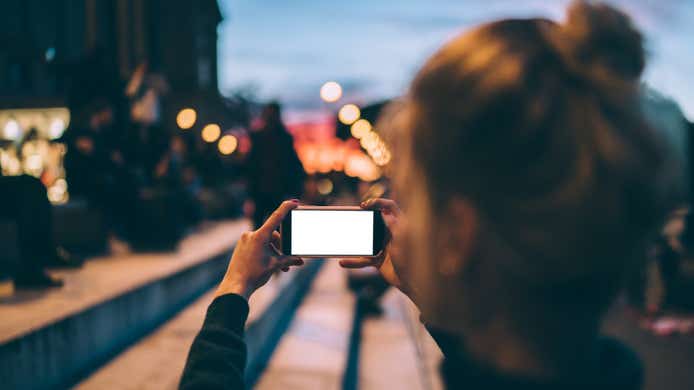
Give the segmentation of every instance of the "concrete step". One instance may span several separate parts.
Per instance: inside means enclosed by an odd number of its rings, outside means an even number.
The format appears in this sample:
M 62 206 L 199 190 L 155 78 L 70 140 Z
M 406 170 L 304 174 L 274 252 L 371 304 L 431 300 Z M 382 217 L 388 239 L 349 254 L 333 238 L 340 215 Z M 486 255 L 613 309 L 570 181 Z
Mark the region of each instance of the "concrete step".
M 120 354 L 76 386 L 79 390 L 116 389 L 126 390 L 131 389 L 176 389 L 182 372 L 190 345 L 200 328 L 207 307 L 212 300 L 213 291 L 210 291 L 185 309 L 175 317 L 157 330 Z
M 81 269 L 54 271 L 52 275 L 62 278 L 65 284 L 62 288 L 36 292 L 24 291 L 0 301 L 0 374 L 4 388 L 47 388 L 68 386 L 74 383 L 135 341 L 164 322 L 215 284 L 225 270 L 231 248 L 241 233 L 250 227 L 245 220 L 217 223 L 186 238 L 175 252 L 125 255 L 91 259 Z
M 247 334 L 249 345 L 249 364 L 247 375 L 259 370 L 257 380 L 248 380 L 248 388 L 263 389 L 343 389 L 355 322 L 355 297 L 347 288 L 347 274 L 334 260 L 326 260 L 312 281 L 305 297 L 299 304 L 279 342 L 274 343 L 270 357 L 258 362 L 259 351 L 266 347 L 258 346 L 258 341 L 266 339 L 261 333 L 252 329 L 262 329 L 264 321 L 276 321 L 268 315 L 280 310 L 277 306 L 278 298 L 287 295 L 288 289 L 300 284 L 300 268 L 273 279 L 251 298 Z M 440 351 L 419 321 L 419 313 L 412 303 L 398 291 L 390 289 L 382 299 L 383 316 L 366 318 L 358 324 L 361 330 L 357 360 L 358 388 L 363 389 L 393 388 L 419 390 L 437 390 L 442 388 L 438 373 L 438 364 L 441 358 Z M 128 349 L 78 385 L 79 390 L 104 389 L 173 389 L 177 386 L 191 342 L 199 330 L 207 307 L 212 298 L 211 291 L 189 306 L 174 318 Z
M 78 384 L 77 388 L 82 390 L 99 389 L 173 389 L 177 388 L 190 346 L 201 326 L 207 309 L 213 298 L 214 288 L 194 302 L 169 321 L 129 348 Z M 301 269 L 294 269 L 290 272 L 278 274 L 252 296 L 249 305 L 249 317 L 247 323 L 246 337 L 248 344 L 249 367 L 254 366 L 264 367 L 267 362 L 260 361 L 268 348 L 271 353 L 277 343 L 272 340 L 272 333 L 285 331 L 268 325 L 278 325 L 282 320 L 275 315 L 283 311 L 278 305 L 296 308 L 301 303 L 293 301 L 287 302 L 288 298 L 296 297 L 303 292 L 296 290 L 300 285 L 306 284 L 308 288 L 320 265 L 320 261 L 313 261 Z M 291 318 L 283 320 L 290 322 Z M 246 375 L 252 376 L 253 372 Z

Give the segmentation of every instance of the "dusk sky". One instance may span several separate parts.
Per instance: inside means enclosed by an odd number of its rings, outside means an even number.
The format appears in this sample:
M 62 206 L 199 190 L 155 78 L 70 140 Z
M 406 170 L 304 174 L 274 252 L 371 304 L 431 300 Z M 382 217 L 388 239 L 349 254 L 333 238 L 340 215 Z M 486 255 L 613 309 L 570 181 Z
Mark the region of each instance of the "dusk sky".
M 335 80 L 342 84 L 346 93 L 342 101 L 363 104 L 403 93 L 413 74 L 428 56 L 445 41 L 474 25 L 497 18 L 541 16 L 562 19 L 568 0 L 429 0 L 353 0 L 349 1 L 317 0 L 218 0 L 225 19 L 219 27 L 219 81 L 221 93 L 227 94 L 240 89 L 253 89 L 259 99 L 279 99 L 294 112 L 325 110 L 317 92 L 324 81 Z M 615 0 L 610 2 L 629 12 L 646 36 L 649 62 L 645 77 L 649 84 L 678 102 L 690 120 L 694 120 L 694 12 L 694 0 Z

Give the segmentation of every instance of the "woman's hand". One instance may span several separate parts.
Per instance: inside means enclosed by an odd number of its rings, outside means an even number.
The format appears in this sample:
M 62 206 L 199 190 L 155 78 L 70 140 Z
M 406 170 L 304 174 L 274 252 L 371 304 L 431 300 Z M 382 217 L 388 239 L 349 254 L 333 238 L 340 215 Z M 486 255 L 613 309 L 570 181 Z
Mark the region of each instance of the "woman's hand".
M 298 257 L 283 256 L 277 248 L 280 243 L 280 234 L 275 230 L 290 211 L 298 206 L 298 200 L 291 200 L 282 203 L 258 230 L 250 232 L 244 232 L 236 245 L 226 273 L 216 292 L 215 297 L 231 293 L 235 293 L 248 299 L 253 292 L 266 283 L 274 272 L 280 269 L 286 272 L 290 266 L 303 265 L 303 260 Z
M 397 252 L 392 243 L 394 234 L 398 234 L 398 226 L 402 224 L 404 219 L 401 211 L 398 206 L 394 201 L 389 199 L 378 198 L 367 200 L 360 205 L 363 209 L 374 210 L 380 210 L 387 229 L 386 244 L 383 251 L 377 257 L 366 257 L 340 260 L 340 265 L 345 268 L 362 268 L 372 266 L 377 268 L 387 282 L 407 294 L 407 289 L 403 284 L 393 264 L 393 258 L 397 256 Z

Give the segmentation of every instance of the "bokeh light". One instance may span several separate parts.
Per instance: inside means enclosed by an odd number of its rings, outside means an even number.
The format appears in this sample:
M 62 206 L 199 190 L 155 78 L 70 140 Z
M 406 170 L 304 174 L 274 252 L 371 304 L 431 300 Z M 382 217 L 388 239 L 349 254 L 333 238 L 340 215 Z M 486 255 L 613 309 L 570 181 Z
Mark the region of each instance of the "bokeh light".
M 360 139 L 365 136 L 370 132 L 372 128 L 371 124 L 368 120 L 364 119 L 360 119 L 353 123 L 351 127 L 351 133 L 355 138 Z
M 334 155 L 331 149 L 327 148 L 328 147 L 318 148 L 317 161 L 317 167 L 319 172 L 323 173 L 327 173 L 332 170 Z
M 53 61 L 55 57 L 56 51 L 54 47 L 50 47 L 45 51 L 44 56 L 45 60 L 48 62 L 49 62 Z
M 24 164 L 25 164 L 25 170 L 35 176 L 39 176 L 43 168 L 44 162 L 43 157 L 39 154 L 30 154 L 32 155 L 26 156 Z
M 342 88 L 337 82 L 333 81 L 329 81 L 324 84 L 323 85 L 320 90 L 320 95 L 323 101 L 331 103 L 336 101 L 340 99 L 342 95 Z
M 7 122 L 4 127 L 4 138 L 11 140 L 16 140 L 20 138 L 22 132 L 21 128 L 19 124 L 16 120 L 12 119 Z
M 326 178 L 319 180 L 317 184 L 317 188 L 318 192 L 322 195 L 326 195 L 330 194 L 333 190 L 333 183 L 330 179 Z
M 182 129 L 189 129 L 194 126 L 197 118 L 197 114 L 195 110 L 191 108 L 184 108 L 177 114 L 176 121 L 178 126 Z
M 55 118 L 50 122 L 49 127 L 49 137 L 52 139 L 56 139 L 62 136 L 66 126 L 65 127 L 65 122 L 60 118 Z
M 364 172 L 359 175 L 358 175 L 360 179 L 366 182 L 370 182 L 378 180 L 381 176 L 381 172 L 379 168 L 372 164 L 368 166 L 368 167 Z
M 338 118 L 340 122 L 346 125 L 350 125 L 359 119 L 361 113 L 359 107 L 353 104 L 346 104 L 339 110 L 338 114 Z
M 204 141 L 210 143 L 214 142 L 218 140 L 221 134 L 221 129 L 219 125 L 215 124 L 208 124 L 202 129 L 201 135 Z
M 371 156 L 374 161 L 378 166 L 382 166 L 386 165 L 390 162 L 391 158 L 391 154 L 385 146 L 380 147 L 376 148 L 376 150 L 371 153 Z
M 368 151 L 376 147 L 378 144 L 380 140 L 377 133 L 371 131 L 367 133 L 361 138 L 361 139 L 360 143 L 362 147 Z
M 67 202 L 68 198 L 68 194 L 67 190 L 68 188 L 66 180 L 62 178 L 58 178 L 52 185 L 48 187 L 47 191 L 47 195 L 50 202 L 54 204 L 61 204 Z
M 238 141 L 236 137 L 232 135 L 225 135 L 219 139 L 218 148 L 221 154 L 225 155 L 229 155 L 233 153 L 236 149 L 238 145 Z
M 381 176 L 381 170 L 374 164 L 370 158 L 362 153 L 351 153 L 345 161 L 345 175 L 352 177 L 358 177 L 362 180 L 368 182 L 378 180 Z

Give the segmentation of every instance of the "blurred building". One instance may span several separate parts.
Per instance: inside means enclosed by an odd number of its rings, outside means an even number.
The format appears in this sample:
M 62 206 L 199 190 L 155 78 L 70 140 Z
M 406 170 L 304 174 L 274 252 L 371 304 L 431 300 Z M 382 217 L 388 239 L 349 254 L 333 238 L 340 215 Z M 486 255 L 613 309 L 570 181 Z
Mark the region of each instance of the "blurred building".
M 126 82 L 140 65 L 147 64 L 148 71 L 163 75 L 170 87 L 173 103 L 185 96 L 217 96 L 217 24 L 223 19 L 215 0 L 14 0 L 4 0 L 0 14 L 0 88 L 0 109 L 32 108 L 31 112 L 6 113 L 5 118 L 43 114 L 44 108 L 67 107 L 73 109 L 97 96 L 122 97 Z M 1 131 L 7 123 L 0 123 Z

